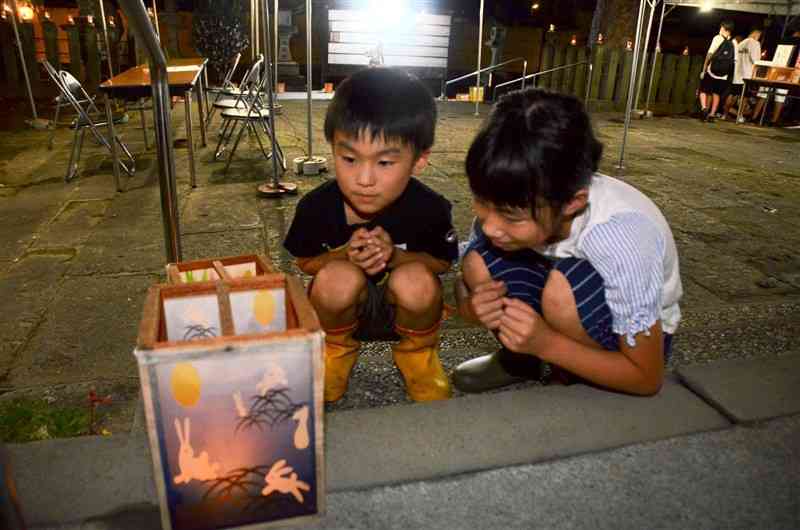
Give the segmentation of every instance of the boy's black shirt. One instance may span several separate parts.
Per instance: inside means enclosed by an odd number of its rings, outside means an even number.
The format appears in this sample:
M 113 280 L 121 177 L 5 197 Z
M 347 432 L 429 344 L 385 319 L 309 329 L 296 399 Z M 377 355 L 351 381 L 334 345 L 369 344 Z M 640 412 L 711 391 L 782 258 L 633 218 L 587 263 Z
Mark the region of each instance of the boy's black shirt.
M 348 243 L 354 231 L 362 227 L 370 229 L 380 226 L 389 233 L 395 246 L 414 252 L 425 252 L 436 258 L 450 262 L 454 261 L 458 254 L 458 245 L 452 223 L 450 202 L 416 179 L 412 177 L 404 191 L 397 200 L 387 207 L 374 219 L 367 223 L 348 225 L 345 214 L 344 198 L 335 179 L 325 182 L 301 198 L 297 205 L 295 215 L 284 242 L 284 247 L 296 258 L 310 258 L 338 248 Z

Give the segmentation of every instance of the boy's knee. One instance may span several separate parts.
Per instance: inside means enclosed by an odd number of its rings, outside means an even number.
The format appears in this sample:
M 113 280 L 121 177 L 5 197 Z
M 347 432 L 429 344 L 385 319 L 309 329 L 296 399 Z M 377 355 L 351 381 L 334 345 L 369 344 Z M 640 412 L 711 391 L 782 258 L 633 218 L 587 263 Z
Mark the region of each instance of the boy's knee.
M 470 250 L 464 257 L 462 261 L 462 276 L 466 285 L 471 288 L 477 285 L 488 282 L 492 279 L 491 275 L 485 262 L 479 253 L 474 250 Z
M 394 269 L 390 274 L 388 288 L 397 305 L 414 313 L 421 313 L 429 310 L 432 305 L 440 303 L 442 297 L 440 281 L 427 267 L 420 263 L 408 263 Z
M 359 297 L 366 287 L 366 278 L 359 268 L 348 262 L 341 260 L 335 260 L 324 265 L 314 277 L 311 293 L 311 300 L 313 304 L 334 312 L 345 310 L 358 302 Z

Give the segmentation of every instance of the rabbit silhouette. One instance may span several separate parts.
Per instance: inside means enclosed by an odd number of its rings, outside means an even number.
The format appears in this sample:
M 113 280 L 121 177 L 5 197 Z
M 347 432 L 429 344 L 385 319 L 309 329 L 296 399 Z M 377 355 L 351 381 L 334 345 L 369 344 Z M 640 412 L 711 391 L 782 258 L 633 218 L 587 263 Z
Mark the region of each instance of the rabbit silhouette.
M 280 386 L 288 386 L 288 380 L 285 372 L 282 367 L 275 363 L 270 363 L 262 377 L 261 381 L 255 386 L 260 395 L 263 396 L 271 389 Z
M 308 406 L 303 406 L 293 414 L 292 418 L 298 422 L 297 428 L 294 434 L 294 444 L 297 449 L 306 449 L 309 445 L 310 440 L 308 426 L 309 409 Z
M 310 491 L 310 485 L 300 479 L 291 466 L 288 466 L 285 459 L 280 459 L 272 465 L 268 473 L 265 477 L 266 485 L 262 491 L 262 496 L 268 496 L 274 492 L 290 494 L 301 504 L 304 498 L 301 490 L 306 491 Z
M 178 461 L 179 463 L 180 473 L 174 479 L 175 484 L 188 483 L 192 480 L 212 480 L 218 478 L 220 465 L 218 462 L 210 463 L 208 454 L 205 450 L 197 457 L 194 456 L 194 450 L 190 443 L 190 417 L 184 418 L 184 428 L 182 431 L 180 422 L 176 417 L 174 423 L 180 444 Z
M 232 395 L 237 412 L 238 416 L 241 418 L 247 417 L 248 413 L 247 409 L 244 404 L 240 390 L 232 394 Z

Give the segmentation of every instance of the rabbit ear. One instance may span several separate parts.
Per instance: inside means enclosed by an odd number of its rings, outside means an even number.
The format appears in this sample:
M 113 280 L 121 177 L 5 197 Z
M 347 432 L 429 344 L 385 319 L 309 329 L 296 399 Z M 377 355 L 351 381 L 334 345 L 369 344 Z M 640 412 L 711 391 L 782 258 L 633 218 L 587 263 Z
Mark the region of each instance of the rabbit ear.
M 174 423 L 179 440 L 180 444 L 183 445 L 184 443 L 182 431 L 180 422 L 178 418 L 174 418 Z
M 187 417 L 184 420 L 184 428 L 185 438 L 187 445 L 189 444 L 190 440 L 190 419 L 191 418 Z

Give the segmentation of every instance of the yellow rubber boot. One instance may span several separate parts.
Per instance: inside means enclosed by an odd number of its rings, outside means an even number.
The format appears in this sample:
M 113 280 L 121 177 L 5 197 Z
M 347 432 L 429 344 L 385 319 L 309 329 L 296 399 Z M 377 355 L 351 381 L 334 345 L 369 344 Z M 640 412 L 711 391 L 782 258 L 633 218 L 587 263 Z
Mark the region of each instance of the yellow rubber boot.
M 453 396 L 449 380 L 441 364 L 438 353 L 439 349 L 439 338 L 440 322 L 431 328 L 423 331 L 409 330 L 396 325 L 395 329 L 402 338 L 393 348 L 394 361 L 403 376 L 409 396 L 415 401 L 430 401 L 447 399 Z
M 324 398 L 325 402 L 335 402 L 342 398 L 347 391 L 350 374 L 357 360 L 360 342 L 353 338 L 353 334 L 357 327 L 357 322 L 348 326 L 326 331 L 325 346 L 325 363 Z

